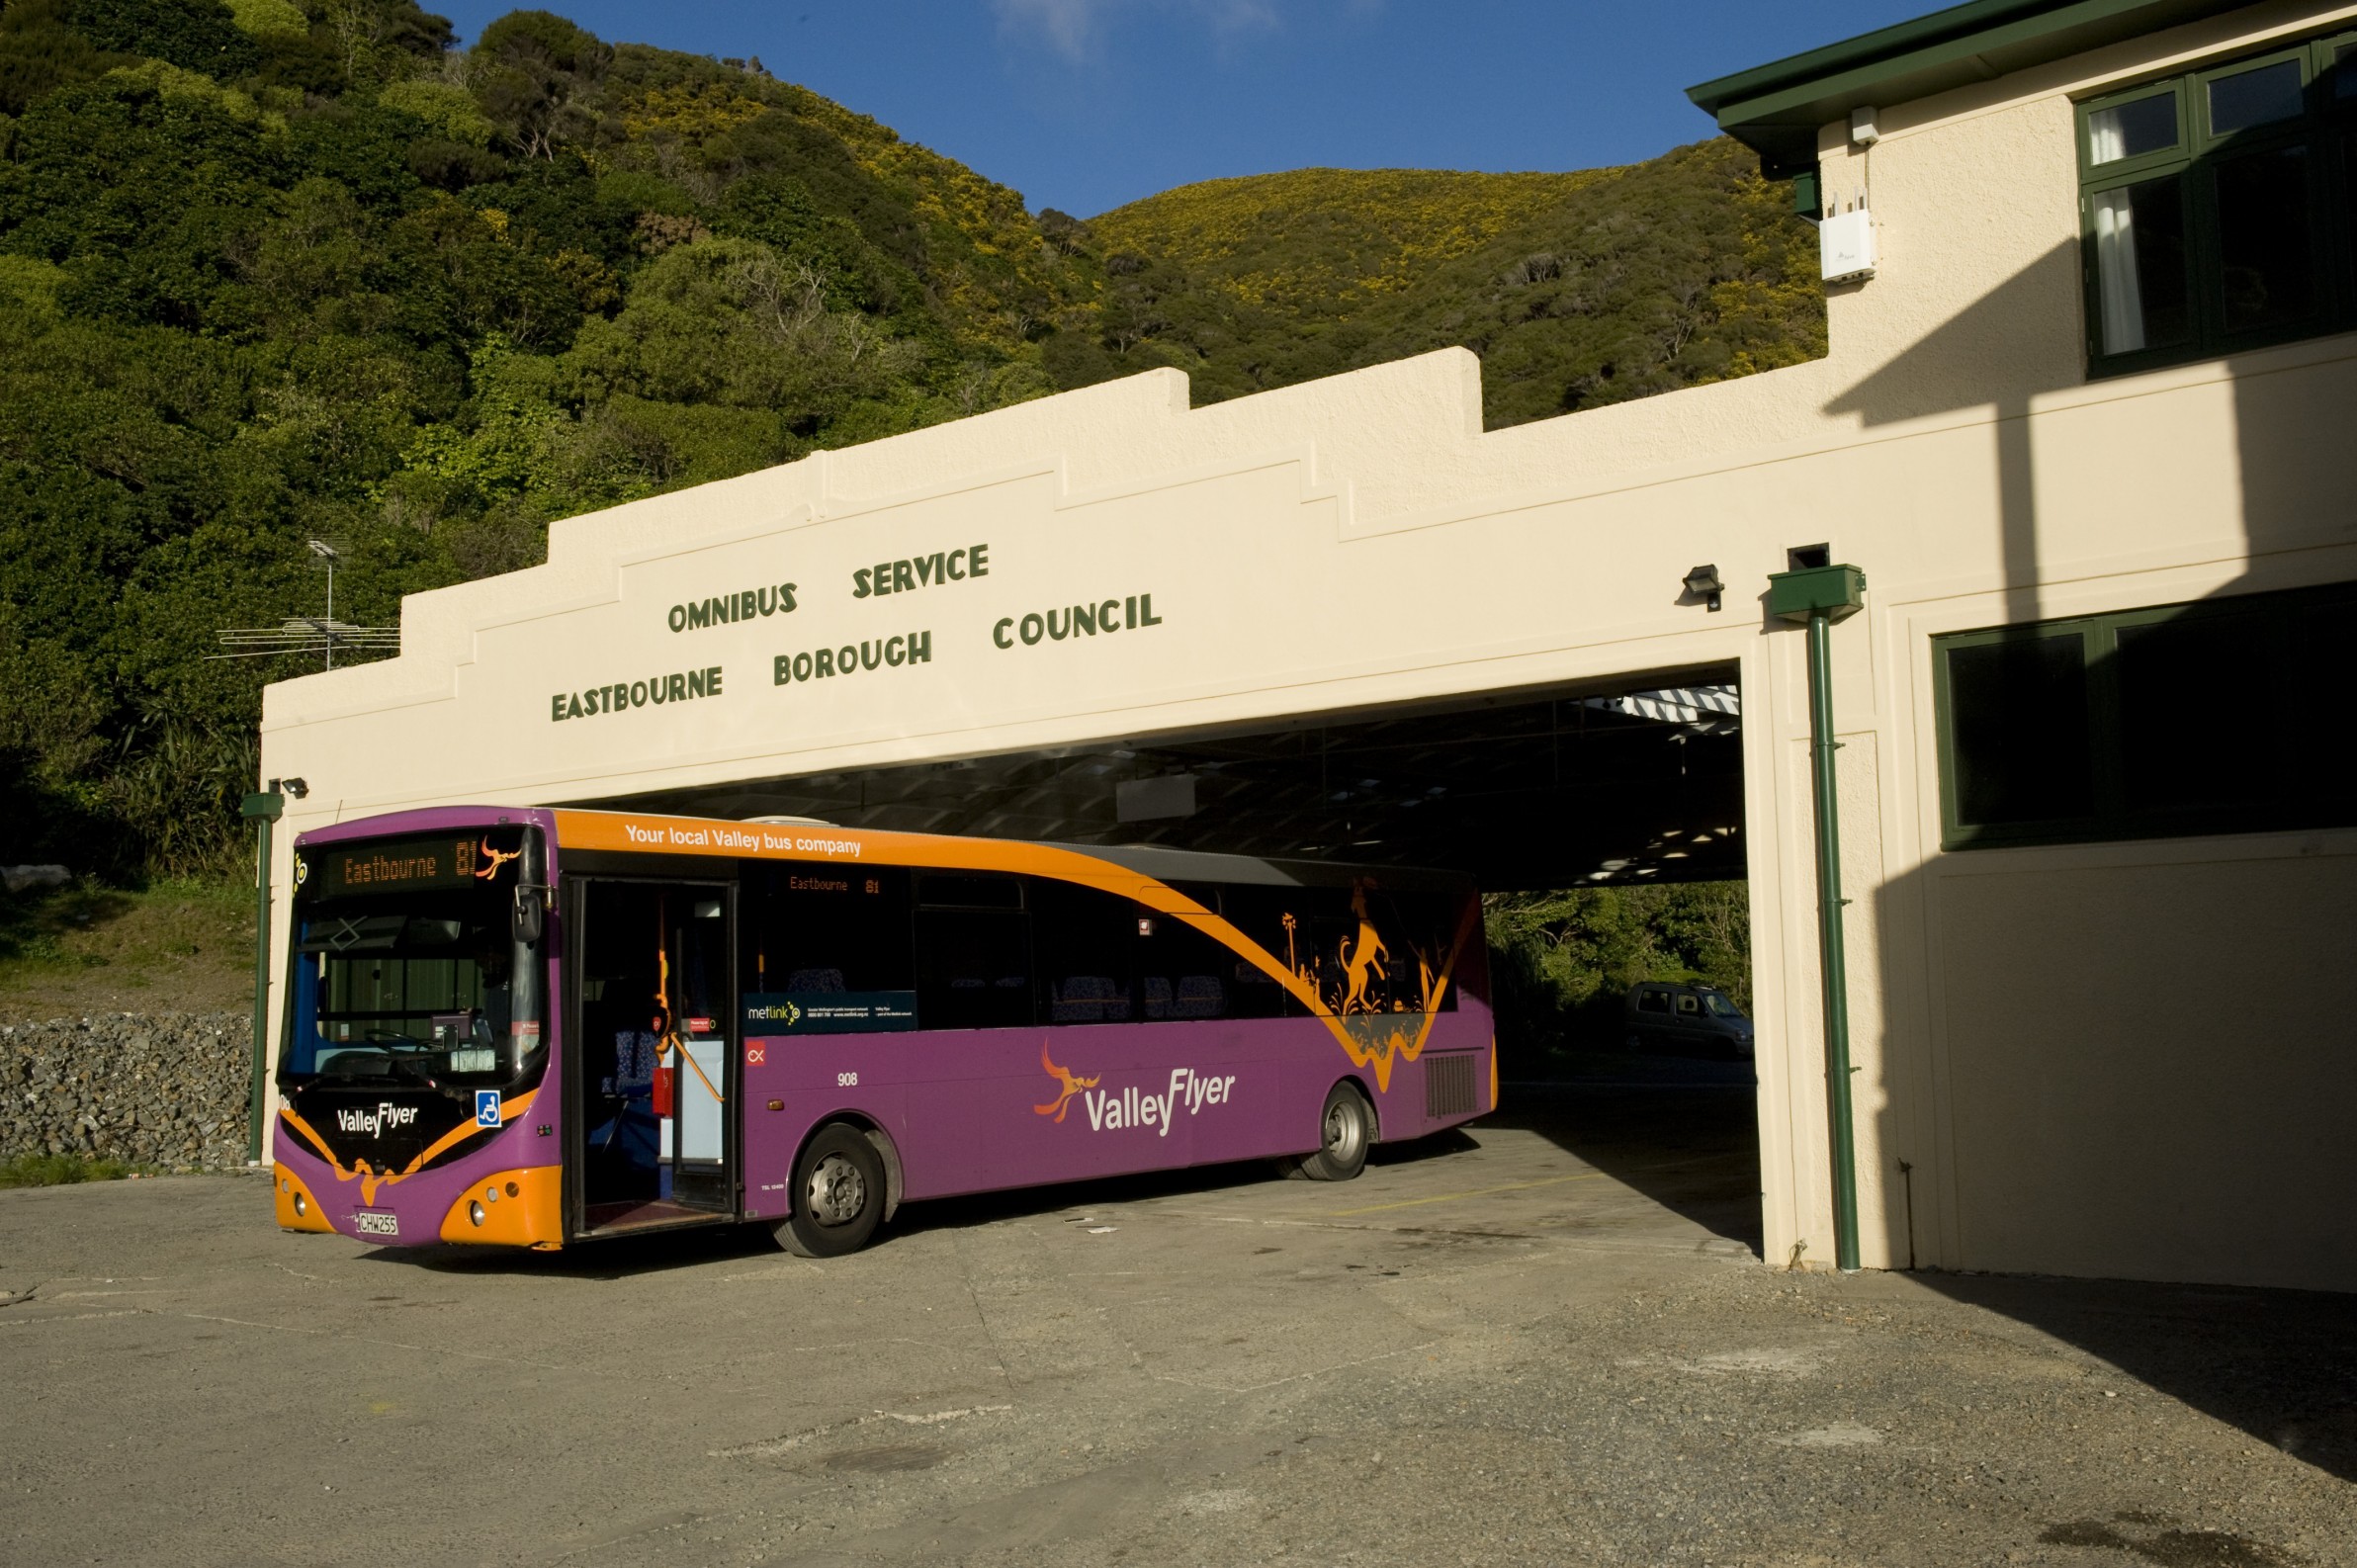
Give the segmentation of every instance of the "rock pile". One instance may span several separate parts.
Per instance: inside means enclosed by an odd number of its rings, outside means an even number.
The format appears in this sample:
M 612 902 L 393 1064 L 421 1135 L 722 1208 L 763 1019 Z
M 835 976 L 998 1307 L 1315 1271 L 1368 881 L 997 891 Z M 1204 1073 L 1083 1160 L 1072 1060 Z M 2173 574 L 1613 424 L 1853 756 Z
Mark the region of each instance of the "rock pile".
M 245 1165 L 250 1017 L 229 1012 L 149 1015 L 114 1014 L 0 1026 L 0 1159 L 25 1153 L 75 1154 L 177 1169 L 235 1169 Z

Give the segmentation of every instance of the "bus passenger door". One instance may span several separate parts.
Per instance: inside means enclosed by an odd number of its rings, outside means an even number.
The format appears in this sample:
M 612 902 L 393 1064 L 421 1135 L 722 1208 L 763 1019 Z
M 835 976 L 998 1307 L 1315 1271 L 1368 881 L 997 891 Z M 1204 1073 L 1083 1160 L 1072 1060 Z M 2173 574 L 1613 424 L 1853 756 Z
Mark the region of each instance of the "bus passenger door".
M 733 1109 L 738 1099 L 732 884 L 591 877 L 581 887 L 572 1013 L 578 1020 L 569 1121 L 577 1129 L 577 1234 L 596 1235 L 737 1214 L 740 1151 Z

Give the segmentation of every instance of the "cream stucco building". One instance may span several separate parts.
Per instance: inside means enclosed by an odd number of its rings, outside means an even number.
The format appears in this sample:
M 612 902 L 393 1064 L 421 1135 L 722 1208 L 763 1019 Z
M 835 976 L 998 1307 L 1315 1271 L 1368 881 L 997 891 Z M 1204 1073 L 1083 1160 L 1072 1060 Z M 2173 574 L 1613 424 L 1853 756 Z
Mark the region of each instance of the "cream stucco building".
M 1453 350 L 1196 410 L 1180 375 L 1165 370 L 556 524 L 546 566 L 408 598 L 398 657 L 272 686 L 263 729 L 264 775 L 307 779 L 287 828 L 427 804 L 704 800 L 732 785 L 1276 726 L 1528 693 L 1733 678 L 1743 694 L 1741 817 L 1754 915 L 1765 1255 L 1773 1264 L 1831 1263 L 1833 1195 L 1818 973 L 1803 634 L 1765 613 L 1766 580 L 1814 546 L 1866 572 L 1865 609 L 1831 631 L 1864 1263 L 2357 1289 L 2357 1027 L 2345 999 L 2357 934 L 2357 816 L 2336 713 L 2357 546 L 2344 443 L 2357 428 L 2357 305 L 2351 275 L 2357 6 L 1981 2 L 1695 90 L 1780 172 L 1809 172 L 1835 246 L 1872 242 L 1872 276 L 1828 284 L 1831 353 L 1811 364 L 1495 432 L 1482 430 L 1478 360 Z M 675 701 L 615 707 L 610 690 L 678 675 Z M 1719 614 L 1680 590 L 1699 562 L 1727 585 Z

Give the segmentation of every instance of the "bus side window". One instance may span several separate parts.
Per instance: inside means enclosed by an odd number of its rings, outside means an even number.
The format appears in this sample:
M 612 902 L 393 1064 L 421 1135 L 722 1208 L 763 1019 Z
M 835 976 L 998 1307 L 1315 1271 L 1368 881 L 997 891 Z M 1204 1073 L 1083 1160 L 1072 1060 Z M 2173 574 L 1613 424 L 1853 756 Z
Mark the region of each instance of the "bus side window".
M 1089 888 L 1044 878 L 1033 878 L 1028 887 L 1044 1020 L 1055 1024 L 1132 1021 L 1139 1016 L 1137 976 L 1138 909 L 1127 899 Z
M 1428 985 L 1440 990 L 1438 1011 L 1455 1011 L 1465 960 L 1461 952 L 1444 988 L 1438 985 L 1443 971 L 1447 969 L 1463 906 L 1462 900 L 1429 892 L 1388 893 L 1378 887 L 1368 898 L 1388 949 L 1384 987 L 1385 1010 L 1421 1011 L 1427 1004 Z
M 1257 885 L 1227 885 L 1220 890 L 1221 912 L 1229 923 L 1284 967 L 1290 955 L 1296 963 L 1306 962 L 1309 952 L 1308 908 L 1298 888 Z M 1307 1016 L 1309 1011 L 1277 979 L 1240 953 L 1227 955 L 1224 977 L 1228 982 L 1228 1015 L 1236 1017 Z
M 1006 877 L 920 875 L 917 889 L 917 1025 L 925 1030 L 1028 1026 L 1034 1021 L 1030 912 L 1024 907 L 1022 882 Z
M 915 988 L 908 873 L 900 869 L 791 865 L 762 867 L 757 887 L 750 876 L 743 906 L 746 950 L 742 965 L 744 991 L 771 994 L 905 993 Z
M 1142 1014 L 1147 1021 L 1179 1021 L 1236 1016 L 1232 1003 L 1244 987 L 1233 971 L 1238 958 L 1230 949 L 1182 919 L 1132 905 L 1132 915 L 1137 933 L 1133 940 Z M 1189 892 L 1200 903 L 1206 902 L 1202 893 Z M 1275 992 L 1273 983 L 1266 983 L 1264 989 Z

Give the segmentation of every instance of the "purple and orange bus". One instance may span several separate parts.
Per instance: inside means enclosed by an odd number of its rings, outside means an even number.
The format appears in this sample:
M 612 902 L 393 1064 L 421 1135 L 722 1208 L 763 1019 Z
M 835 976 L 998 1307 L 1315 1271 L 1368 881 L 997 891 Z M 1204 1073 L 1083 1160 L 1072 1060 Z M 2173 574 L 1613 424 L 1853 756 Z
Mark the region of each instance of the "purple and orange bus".
M 1264 1157 L 1317 1180 L 1355 1176 L 1372 1143 L 1417 1138 L 1493 1109 L 1498 1088 L 1477 894 L 1462 876 L 1134 847 L 1073 846 L 845 828 L 794 820 L 737 822 L 575 810 L 450 808 L 360 820 L 299 836 L 274 1156 L 279 1223 L 388 1244 L 480 1243 L 550 1249 L 669 1227 L 759 1222 L 804 1257 L 856 1250 L 906 1200 Z

